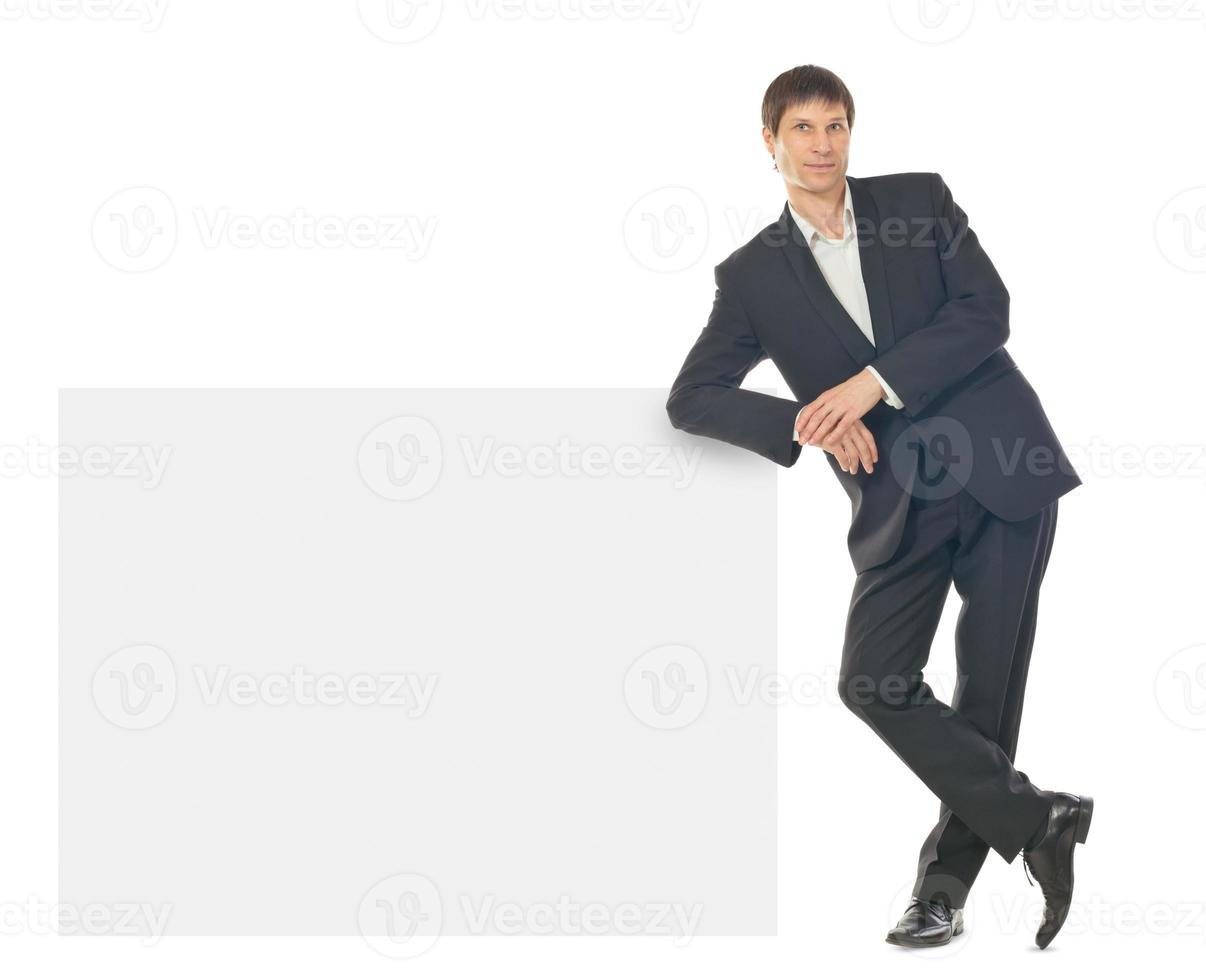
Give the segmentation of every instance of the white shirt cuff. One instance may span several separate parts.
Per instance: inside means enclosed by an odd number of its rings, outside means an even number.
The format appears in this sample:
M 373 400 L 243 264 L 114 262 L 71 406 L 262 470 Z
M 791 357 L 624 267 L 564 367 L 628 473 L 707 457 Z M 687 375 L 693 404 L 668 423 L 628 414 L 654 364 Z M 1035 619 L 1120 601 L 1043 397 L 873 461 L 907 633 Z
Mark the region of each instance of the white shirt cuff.
M 875 368 L 868 365 L 867 368 L 879 382 L 885 391 L 884 401 L 898 410 L 903 408 L 903 403 L 892 389 Z

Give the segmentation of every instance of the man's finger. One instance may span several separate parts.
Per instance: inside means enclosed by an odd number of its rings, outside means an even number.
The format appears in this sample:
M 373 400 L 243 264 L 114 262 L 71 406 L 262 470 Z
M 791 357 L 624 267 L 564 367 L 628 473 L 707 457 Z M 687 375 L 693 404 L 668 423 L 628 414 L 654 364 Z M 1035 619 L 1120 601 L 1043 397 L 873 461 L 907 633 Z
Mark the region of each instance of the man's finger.
M 835 423 L 832 434 L 840 439 L 845 439 L 851 434 L 853 422 L 858 420 L 843 412 L 837 412 L 834 417 Z
M 872 468 L 875 456 L 872 437 L 863 425 L 854 425 L 851 431 L 851 437 L 859 448 L 864 467 L 868 473 L 872 472 Z
M 848 460 L 843 446 L 837 441 L 831 438 L 827 438 L 818 443 L 819 447 L 833 455 L 844 471 L 848 468 Z
M 810 442 L 818 425 L 828 411 L 828 406 L 819 400 L 804 409 L 805 414 L 801 428 L 801 434 L 804 442 Z
M 853 475 L 857 473 L 859 461 L 859 456 L 856 447 L 848 440 L 846 443 L 846 452 L 849 462 L 848 471 Z
M 868 427 L 860 421 L 860 427 L 872 455 L 873 462 L 879 462 L 878 448 L 873 434 Z
M 831 409 L 821 421 L 813 435 L 813 439 L 820 439 L 830 435 L 834 436 L 840 440 L 843 438 L 844 433 L 833 427 L 840 422 L 842 417 L 839 412 Z
M 870 450 L 867 446 L 864 439 L 859 436 L 855 436 L 855 441 L 859 448 L 860 457 L 864 470 L 868 473 L 873 472 L 873 464 Z
M 818 399 L 804 406 L 798 414 L 796 424 L 796 429 L 797 435 L 801 435 L 808 426 L 812 419 L 814 414 L 823 402 Z
M 814 418 L 810 428 L 805 434 L 809 442 L 817 444 L 828 435 L 836 418 L 833 413 L 833 408 L 827 404 L 821 408 Z
M 847 460 L 847 470 L 852 474 L 857 473 L 859 462 L 858 448 L 848 437 L 842 441 L 842 447 Z
M 874 462 L 878 462 L 879 458 L 877 445 L 875 441 L 873 433 L 864 425 L 863 428 L 867 441 L 872 453 L 872 458 Z

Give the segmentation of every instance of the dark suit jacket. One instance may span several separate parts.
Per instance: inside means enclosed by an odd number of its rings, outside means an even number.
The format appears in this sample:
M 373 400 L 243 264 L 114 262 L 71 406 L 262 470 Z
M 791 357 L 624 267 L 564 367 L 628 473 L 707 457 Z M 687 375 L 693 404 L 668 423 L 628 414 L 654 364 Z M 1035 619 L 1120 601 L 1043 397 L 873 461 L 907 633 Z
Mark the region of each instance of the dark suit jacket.
M 835 297 L 785 203 L 781 217 L 715 267 L 716 290 L 711 315 L 684 362 L 665 406 L 674 427 L 743 447 L 784 466 L 793 466 L 803 448 L 790 437 L 800 408 L 870 364 L 896 392 L 905 408 L 898 410 L 881 401 L 862 417 L 880 452 L 873 473 L 845 473 L 830 452 L 824 453 L 852 504 L 848 547 L 857 572 L 889 560 L 899 545 L 911 494 L 917 491 L 919 441 L 988 510 L 1009 522 L 1025 518 L 1082 483 L 1062 448 L 1033 388 L 1003 345 L 1009 336 L 1009 293 L 940 175 L 935 173 L 905 173 L 862 178 L 846 175 L 853 198 L 860 259 L 876 344 L 871 344 Z M 769 356 L 796 397 L 782 398 L 739 387 L 748 371 Z

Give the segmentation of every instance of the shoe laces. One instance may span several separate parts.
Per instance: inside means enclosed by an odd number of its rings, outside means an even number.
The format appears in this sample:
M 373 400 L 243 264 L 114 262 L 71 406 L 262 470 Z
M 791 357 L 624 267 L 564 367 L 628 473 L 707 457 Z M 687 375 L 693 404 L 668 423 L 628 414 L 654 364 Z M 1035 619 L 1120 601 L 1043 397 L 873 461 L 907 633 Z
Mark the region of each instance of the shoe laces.
M 1031 871 L 1033 870 L 1030 865 L 1027 855 L 1023 852 L 1023 867 L 1027 878 L 1032 886 L 1038 885 L 1043 893 L 1044 900 L 1049 900 L 1050 896 L 1047 884 L 1037 883 L 1031 878 Z
M 917 906 L 923 909 L 927 906 L 936 911 L 937 915 L 947 921 L 951 920 L 953 916 L 953 909 L 943 901 L 930 901 L 924 900 L 914 897 L 911 902 L 909 908 Z

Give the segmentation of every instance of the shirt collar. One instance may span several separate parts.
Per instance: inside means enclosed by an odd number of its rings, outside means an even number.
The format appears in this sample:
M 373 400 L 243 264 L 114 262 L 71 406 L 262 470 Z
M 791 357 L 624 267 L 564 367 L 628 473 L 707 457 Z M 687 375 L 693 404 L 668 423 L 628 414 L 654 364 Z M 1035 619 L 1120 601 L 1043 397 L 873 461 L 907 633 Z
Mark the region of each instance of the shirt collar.
M 842 244 L 849 238 L 851 231 L 855 226 L 855 217 L 853 207 L 853 200 L 848 178 L 845 182 L 845 203 L 844 216 L 846 223 L 843 240 L 839 241 L 829 239 L 825 236 L 791 206 L 790 199 L 787 204 L 793 218 L 803 234 L 810 247 L 813 243 L 813 234 L 819 235 L 827 244 L 836 245 Z

